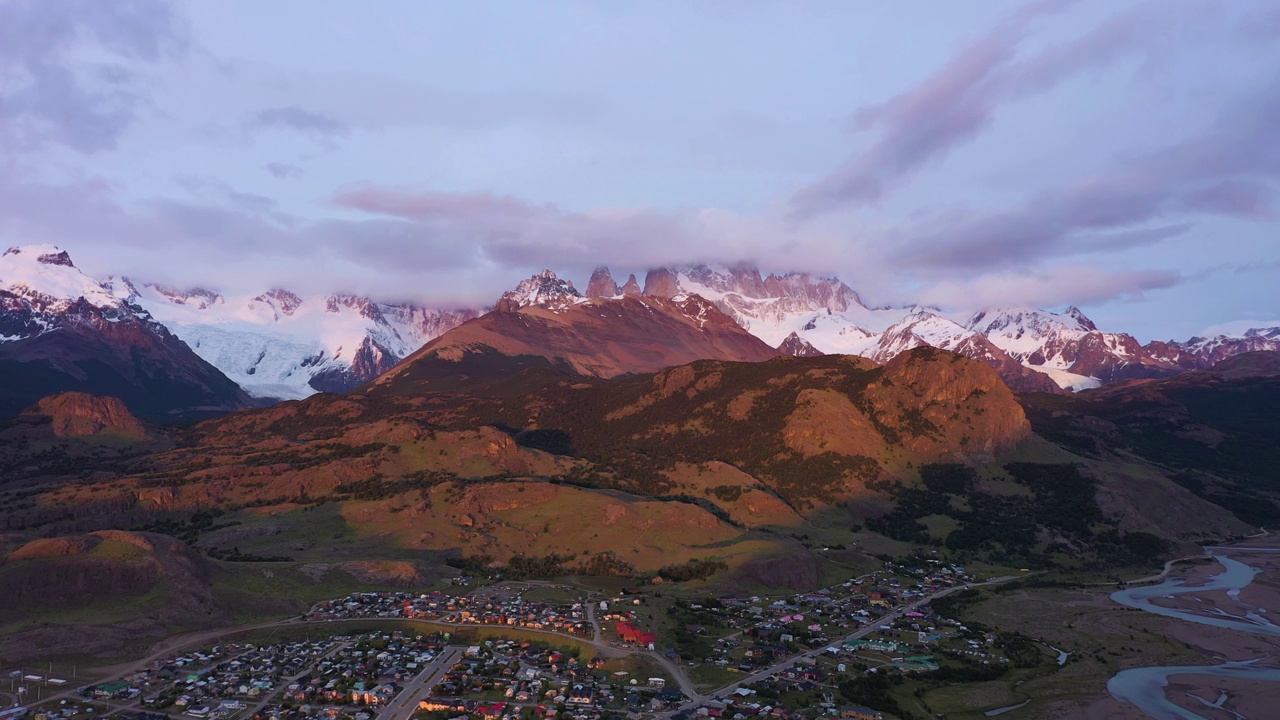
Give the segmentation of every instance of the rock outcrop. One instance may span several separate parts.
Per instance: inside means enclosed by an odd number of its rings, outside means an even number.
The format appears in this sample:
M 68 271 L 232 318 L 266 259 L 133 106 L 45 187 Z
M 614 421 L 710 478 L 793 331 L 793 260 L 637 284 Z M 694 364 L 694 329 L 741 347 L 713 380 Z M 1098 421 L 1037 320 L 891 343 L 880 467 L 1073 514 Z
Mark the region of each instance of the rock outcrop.
M 29 420 L 47 420 L 55 437 L 88 437 L 108 434 L 131 439 L 143 440 L 149 437 L 146 428 L 119 399 L 78 392 L 68 392 L 44 398 L 23 412 L 21 418 Z

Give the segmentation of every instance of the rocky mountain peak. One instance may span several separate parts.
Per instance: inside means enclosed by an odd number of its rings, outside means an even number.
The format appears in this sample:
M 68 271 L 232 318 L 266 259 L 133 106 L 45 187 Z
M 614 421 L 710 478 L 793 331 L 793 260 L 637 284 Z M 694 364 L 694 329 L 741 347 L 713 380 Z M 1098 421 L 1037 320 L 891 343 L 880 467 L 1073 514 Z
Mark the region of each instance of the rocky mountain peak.
M 187 290 L 179 290 L 163 285 L 155 283 L 151 283 L 146 285 L 165 297 L 175 304 L 182 305 L 189 305 L 203 309 L 223 300 L 219 293 L 198 287 Z M 132 295 L 139 295 L 135 287 L 126 277 L 123 281 L 127 287 L 132 288 Z
M 74 267 L 69 255 L 66 251 L 59 251 L 59 252 L 40 255 L 37 259 L 38 263 L 49 265 L 55 265 L 67 267 Z
M 551 270 L 545 268 L 542 272 L 520 282 L 514 290 L 506 292 L 494 306 L 494 311 L 513 312 L 528 306 L 537 306 L 556 311 L 561 311 L 571 306 L 588 301 L 573 286 L 571 282 L 561 279 Z
M 1073 318 L 1081 327 L 1094 332 L 1098 329 L 1095 323 L 1082 312 L 1081 310 L 1074 306 L 1070 306 L 1063 315 Z
M 0 290 L 6 291 L 30 310 L 38 312 L 58 313 L 65 312 L 81 301 L 95 308 L 117 308 L 121 304 L 105 287 L 76 268 L 67 253 L 52 245 L 35 245 L 9 248 L 0 259 Z
M 600 298 L 613 297 L 620 294 L 618 286 L 612 277 L 608 268 L 602 265 L 595 268 L 588 283 L 586 291 L 586 298 Z
M 792 332 L 777 348 L 778 352 L 783 355 L 799 357 L 815 357 L 824 355 L 824 353 L 816 348 L 806 340 L 800 337 L 796 332 Z
M 25 256 L 29 258 L 34 257 L 37 263 L 48 265 L 54 265 L 75 268 L 68 253 L 53 245 L 42 244 L 40 245 L 16 246 L 7 249 L 2 256 Z
M 619 294 L 624 295 L 641 295 L 643 291 L 637 279 L 636 275 L 632 272 L 629 276 L 625 284 L 619 288 Z
M 278 312 L 283 316 L 290 317 L 298 310 L 302 303 L 302 298 L 290 291 L 276 288 L 255 297 L 254 301 L 271 305 Z
M 1244 333 L 1244 338 L 1280 339 L 1280 327 L 1271 327 L 1267 328 L 1251 328 Z
M 673 297 L 680 292 L 676 274 L 668 268 L 657 268 L 649 271 L 646 275 L 643 292 L 644 296 L 667 298 Z
M 767 296 L 765 281 L 756 267 L 749 264 L 739 264 L 727 267 L 714 267 L 707 265 L 696 265 L 679 270 L 678 274 L 686 283 L 691 282 L 699 286 L 712 289 L 717 293 L 737 293 L 747 297 L 759 298 Z

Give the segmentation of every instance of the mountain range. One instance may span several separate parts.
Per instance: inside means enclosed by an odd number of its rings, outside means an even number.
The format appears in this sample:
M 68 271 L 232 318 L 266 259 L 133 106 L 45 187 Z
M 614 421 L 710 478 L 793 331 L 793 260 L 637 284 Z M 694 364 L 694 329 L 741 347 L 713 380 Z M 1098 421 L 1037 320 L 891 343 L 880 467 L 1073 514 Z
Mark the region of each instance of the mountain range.
M 1280 349 L 1280 327 L 1258 327 L 1238 335 L 1141 344 L 1130 334 L 1102 331 L 1076 307 L 1059 312 L 1012 306 L 959 314 L 926 307 L 869 307 L 853 289 L 837 279 L 797 273 L 764 276 L 751 265 L 656 268 L 619 284 L 605 266 L 595 269 L 584 293 L 549 270 L 523 281 L 488 309 L 442 309 L 378 301 L 346 294 L 302 295 L 280 288 L 240 296 L 202 288 L 181 290 L 121 276 L 97 281 L 77 270 L 67 253 L 51 246 L 11 248 L 0 263 L 0 354 L 6 362 L 40 361 L 16 370 L 43 394 L 19 391 L 3 410 L 10 416 L 42 395 L 66 389 L 124 396 L 149 383 L 204 388 L 191 397 L 169 388 L 133 409 L 142 414 L 220 411 L 323 392 L 346 392 L 378 378 L 411 357 L 455 358 L 480 348 L 494 357 L 536 358 L 574 373 L 601 376 L 653 371 L 698 359 L 755 361 L 776 355 L 851 354 L 884 363 L 912 347 L 929 346 L 957 352 L 994 367 L 1008 386 L 1023 393 L 1077 391 L 1119 381 L 1160 378 L 1203 369 L 1238 353 Z M 122 368 L 121 352 L 141 341 L 155 359 L 134 352 L 132 371 Z M 75 333 L 79 339 L 72 352 L 61 339 Z M 72 354 L 80 365 L 67 371 Z
M 137 283 L 127 278 L 109 279 L 104 285 L 114 298 L 142 308 L 255 398 L 298 399 L 319 392 L 345 392 L 385 372 L 428 341 L 478 314 L 471 310 L 437 310 L 404 303 L 380 303 L 353 295 L 301 296 L 284 289 L 272 289 L 256 295 L 230 296 L 204 289 L 180 291 L 153 283 Z
M 114 651 L 123 642 L 227 621 L 295 615 L 342 583 L 354 589 L 385 587 L 385 577 L 504 573 L 511 577 L 614 574 L 630 585 L 661 576 L 706 577 L 727 591 L 818 587 L 826 577 L 851 577 L 879 564 L 871 554 L 946 553 L 953 561 L 1091 574 L 1152 568 L 1210 543 L 1251 534 L 1280 518 L 1275 404 L 1280 398 L 1280 352 L 1224 350 L 1276 342 L 1266 328 L 1235 339 L 1141 346 L 1127 335 L 1101 333 L 1081 312 L 991 311 L 957 319 L 930 309 L 871 309 L 839 281 L 704 268 L 658 270 L 619 285 L 602 267 L 583 293 L 549 270 L 530 277 L 479 313 L 413 350 L 381 373 L 332 351 L 323 358 L 348 381 L 372 374 L 354 389 L 268 403 L 245 392 L 139 303 L 200 317 L 257 317 L 254 341 L 299 326 L 319 345 L 330 315 L 349 323 L 340 347 L 398 327 L 377 304 L 316 302 L 280 291 L 237 301 L 218 293 L 171 293 L 145 283 L 89 280 L 61 250 L 23 247 L 0 257 L 0 359 L 8 417 L 0 420 L 0 583 L 11 593 L 16 621 L 0 630 L 6 659 Z M 1089 367 L 1117 381 L 1078 393 L 1063 392 L 1045 367 L 1064 374 Z M 105 613 L 86 620 L 80 594 L 60 594 L 56 582 L 78 591 L 95 586 Z M 288 385 L 302 394 L 325 375 L 300 362 Z M 231 344 L 215 330 L 187 328 L 188 336 Z M 835 342 L 862 343 L 865 356 L 839 353 Z M 1018 383 L 1039 382 L 1055 392 L 1014 391 Z
M 0 378 L 0 415 L 11 417 L 42 398 L 63 391 L 82 391 L 117 397 L 142 417 L 170 421 L 221 413 L 252 405 L 251 399 L 241 388 L 140 307 L 115 297 L 104 287 L 79 271 L 66 253 L 48 245 L 9 249 L 0 258 Z

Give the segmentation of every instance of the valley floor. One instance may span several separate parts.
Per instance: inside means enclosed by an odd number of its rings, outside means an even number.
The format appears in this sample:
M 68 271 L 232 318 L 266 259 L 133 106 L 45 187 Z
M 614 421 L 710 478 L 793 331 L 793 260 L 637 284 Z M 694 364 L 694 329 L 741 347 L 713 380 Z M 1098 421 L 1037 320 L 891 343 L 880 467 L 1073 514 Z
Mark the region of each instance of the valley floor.
M 1119 671 L 1156 666 L 1202 666 L 1242 660 L 1273 668 L 1280 657 L 1280 632 L 1269 635 L 1199 624 L 1122 606 L 1111 598 L 1115 586 L 1064 586 L 1035 573 L 931 583 L 931 591 L 902 595 L 842 631 L 834 623 L 850 584 L 865 596 L 908 579 L 900 570 L 873 573 L 821 591 L 789 597 L 742 598 L 746 604 L 716 617 L 763 617 L 743 625 L 708 626 L 712 636 L 703 640 L 680 636 L 689 618 L 713 617 L 689 603 L 706 594 L 692 586 L 650 586 L 634 597 L 609 583 L 528 581 L 464 586 L 457 578 L 433 592 L 357 592 L 341 599 L 320 601 L 302 616 L 177 635 L 154 645 L 144 659 L 91 671 L 97 683 L 133 677 L 162 658 L 226 642 L 304 635 L 314 637 L 353 632 L 361 628 L 415 627 L 417 632 L 460 633 L 473 640 L 549 641 L 609 662 L 638 661 L 679 689 L 684 698 L 650 711 L 665 717 L 727 702 L 752 703 L 771 696 L 778 705 L 802 708 L 845 689 L 845 682 L 859 675 L 843 663 L 900 670 L 903 680 L 884 695 L 901 709 L 896 717 L 940 717 L 976 720 L 1003 708 L 1003 718 L 1145 718 L 1148 714 L 1108 693 L 1108 683 Z M 1154 606 L 1220 618 L 1266 618 L 1280 610 L 1280 539 L 1264 536 L 1230 550 L 1231 556 L 1260 570 L 1241 590 L 1208 589 L 1152 598 Z M 935 623 L 945 636 L 920 663 L 964 670 L 965 654 L 990 658 L 1014 652 L 990 638 L 1024 637 L 1031 653 L 992 680 L 954 678 L 946 682 L 899 663 L 912 650 L 887 648 L 898 636 L 914 638 L 915 631 L 900 631 L 909 614 L 955 594 L 965 601 L 953 606 L 962 632 L 956 639 L 946 620 Z M 1280 697 L 1280 684 L 1253 679 L 1173 673 L 1164 692 L 1168 701 L 1205 720 L 1262 717 Z M 828 614 L 805 611 L 829 635 L 809 649 L 797 645 L 742 673 L 736 665 L 751 666 L 741 651 L 767 642 L 746 636 L 827 592 Z M 1172 563 L 1161 575 L 1144 578 L 1201 586 L 1223 568 L 1206 559 Z M 614 625 L 623 619 L 662 634 L 655 650 L 620 636 Z M 75 699 L 77 688 L 36 683 L 28 689 L 43 702 Z M 106 701 L 108 710 L 140 710 L 140 702 Z M 957 638 L 983 636 L 989 638 L 969 651 Z M 42 661 L 24 664 L 22 674 L 44 674 Z M 827 677 L 801 690 L 806 672 Z M 671 648 L 703 648 L 684 659 Z M 426 686 L 412 688 L 413 697 L 430 695 Z M 523 619 L 507 621 L 515 608 Z

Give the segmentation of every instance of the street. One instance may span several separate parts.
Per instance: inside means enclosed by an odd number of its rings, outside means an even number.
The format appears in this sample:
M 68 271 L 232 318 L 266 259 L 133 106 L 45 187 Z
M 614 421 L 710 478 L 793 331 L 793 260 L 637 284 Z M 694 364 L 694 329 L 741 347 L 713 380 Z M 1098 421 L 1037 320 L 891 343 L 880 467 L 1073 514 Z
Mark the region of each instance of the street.
M 456 663 L 465 650 L 461 647 L 448 646 L 412 680 L 406 685 L 402 692 L 395 697 L 390 704 L 379 712 L 377 720 L 409 720 L 417 710 L 419 700 L 426 696 L 435 683 L 436 679 Z

